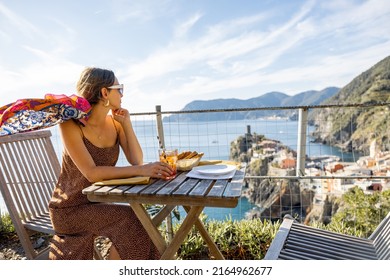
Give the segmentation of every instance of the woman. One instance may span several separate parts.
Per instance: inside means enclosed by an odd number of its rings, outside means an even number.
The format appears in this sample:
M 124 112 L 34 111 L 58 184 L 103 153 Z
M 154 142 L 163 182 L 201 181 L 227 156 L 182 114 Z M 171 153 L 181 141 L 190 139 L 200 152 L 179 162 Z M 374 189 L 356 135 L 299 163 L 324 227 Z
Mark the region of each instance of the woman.
M 88 100 L 92 107 L 92 111 L 85 126 L 75 120 L 71 120 L 60 124 L 60 132 L 64 147 L 62 159 L 62 169 L 49 206 L 51 219 L 56 233 L 51 244 L 50 259 L 93 259 L 93 253 L 94 239 L 98 236 L 108 237 L 112 242 L 109 259 L 157 259 L 159 254 L 142 225 L 135 215 L 130 206 L 98 203 L 90 203 L 81 190 L 94 182 L 117 178 L 125 178 L 138 175 L 159 178 L 166 178 L 172 175 L 173 171 L 167 164 L 158 162 L 143 164 L 143 153 L 133 129 L 128 110 L 121 108 L 121 101 L 123 89 L 112 71 L 98 68 L 86 68 L 82 73 L 77 85 L 78 94 Z M 123 167 L 116 167 L 120 146 L 130 165 Z

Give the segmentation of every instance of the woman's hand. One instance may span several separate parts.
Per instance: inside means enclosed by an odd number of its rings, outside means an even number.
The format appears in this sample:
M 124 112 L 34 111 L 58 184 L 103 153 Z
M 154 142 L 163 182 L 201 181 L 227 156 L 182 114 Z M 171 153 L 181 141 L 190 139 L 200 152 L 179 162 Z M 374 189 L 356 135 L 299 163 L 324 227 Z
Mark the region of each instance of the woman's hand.
M 129 121 L 130 123 L 130 114 L 128 110 L 123 108 L 120 108 L 113 111 L 113 116 L 115 120 L 119 122 L 122 126 L 124 125 L 126 121 Z
M 143 165 L 142 167 L 144 170 L 145 176 L 149 176 L 155 178 L 169 179 L 170 178 L 174 175 L 174 171 L 172 169 L 168 164 L 161 162 L 153 162 L 155 163 L 151 163 Z

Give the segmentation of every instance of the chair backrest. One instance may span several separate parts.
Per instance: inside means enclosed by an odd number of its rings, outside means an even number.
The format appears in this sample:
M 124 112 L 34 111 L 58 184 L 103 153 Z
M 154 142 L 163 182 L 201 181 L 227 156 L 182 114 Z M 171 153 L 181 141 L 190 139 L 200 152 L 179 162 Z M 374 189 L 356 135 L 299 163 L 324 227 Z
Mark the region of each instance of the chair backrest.
M 48 254 L 48 248 L 44 249 L 39 252 L 35 251 L 30 238 L 30 235 L 35 232 L 39 232 L 49 234 L 54 234 L 48 211 L 48 204 L 58 177 L 60 173 L 60 165 L 50 138 L 52 133 L 46 129 L 32 132 L 22 133 L 0 137 L 0 190 L 14 226 L 27 257 L 30 259 L 43 258 L 47 258 Z
M 30 259 L 47 259 L 49 252 L 49 246 L 37 253 L 33 247 L 30 238 L 30 233 L 39 232 L 49 234 L 55 233 L 51 223 L 48 208 L 48 204 L 60 172 L 60 164 L 54 148 L 50 138 L 52 134 L 49 130 L 40 130 L 29 132 L 0 137 L 0 190 L 17 233 L 26 255 Z M 104 259 L 95 244 L 94 249 L 94 259 Z
M 40 130 L 38 131 L 23 133 L 0 137 L 0 189 L 10 215 L 14 225 L 21 220 L 23 224 L 42 216 L 48 214 L 48 201 L 50 200 L 54 186 L 60 173 L 60 165 L 50 138 L 52 133 L 48 130 Z

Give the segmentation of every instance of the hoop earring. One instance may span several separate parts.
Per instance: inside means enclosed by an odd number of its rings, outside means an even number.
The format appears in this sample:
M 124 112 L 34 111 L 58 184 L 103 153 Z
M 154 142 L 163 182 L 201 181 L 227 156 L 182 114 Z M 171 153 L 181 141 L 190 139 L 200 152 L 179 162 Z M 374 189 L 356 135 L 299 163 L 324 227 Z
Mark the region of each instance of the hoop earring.
M 107 98 L 107 102 L 104 104 L 102 105 L 105 107 L 109 107 L 110 106 L 110 102 Z

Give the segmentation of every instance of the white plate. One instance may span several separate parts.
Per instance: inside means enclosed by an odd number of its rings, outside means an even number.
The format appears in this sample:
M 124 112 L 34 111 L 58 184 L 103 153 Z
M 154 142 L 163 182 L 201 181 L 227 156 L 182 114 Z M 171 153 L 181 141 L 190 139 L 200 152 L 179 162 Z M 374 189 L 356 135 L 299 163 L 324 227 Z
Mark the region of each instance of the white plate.
M 220 175 L 229 173 L 236 169 L 236 166 L 232 165 L 204 165 L 202 166 L 198 166 L 193 168 L 193 169 L 201 174 L 206 175 Z

